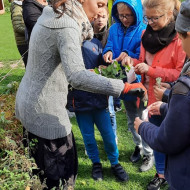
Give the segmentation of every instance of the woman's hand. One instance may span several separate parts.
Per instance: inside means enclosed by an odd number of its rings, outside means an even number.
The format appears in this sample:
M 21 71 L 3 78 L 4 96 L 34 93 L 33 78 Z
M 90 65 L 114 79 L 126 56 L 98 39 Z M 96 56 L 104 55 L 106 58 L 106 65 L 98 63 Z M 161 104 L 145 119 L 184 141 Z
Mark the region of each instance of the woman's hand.
M 144 121 L 142 120 L 138 117 L 136 117 L 134 123 L 134 127 L 137 133 L 138 133 L 139 128 L 140 124 Z
M 161 101 L 164 93 L 166 89 L 167 88 L 161 87 L 163 86 L 158 87 L 156 84 L 154 87 L 154 94 L 157 101 Z
M 139 64 L 135 66 L 135 72 L 142 74 L 146 74 L 148 72 L 149 68 L 149 66 L 145 63 L 139 63 Z
M 149 111 L 149 115 L 161 115 L 160 110 L 160 106 L 161 106 L 163 102 L 159 101 L 156 102 L 152 104 L 147 108 Z
M 116 61 L 120 62 L 123 61 L 124 58 L 128 57 L 128 54 L 125 52 L 121 52 L 121 55 L 120 53 L 119 57 L 116 58 Z
M 113 53 L 110 51 L 109 51 L 103 55 L 103 58 L 106 63 L 112 63 Z

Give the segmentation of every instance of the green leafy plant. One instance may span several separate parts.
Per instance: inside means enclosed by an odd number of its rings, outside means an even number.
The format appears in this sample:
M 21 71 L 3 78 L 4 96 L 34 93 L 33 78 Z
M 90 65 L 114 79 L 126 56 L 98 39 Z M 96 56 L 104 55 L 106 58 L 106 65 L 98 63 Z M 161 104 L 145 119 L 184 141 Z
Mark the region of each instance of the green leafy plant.
M 17 142 L 7 136 L 8 137 L 5 137 L 4 145 L 5 149 L 1 152 L 0 167 L 0 184 L 1 190 L 12 190 L 19 189 L 19 190 L 23 189 L 23 190 L 28 188 L 28 189 L 32 188 L 33 189 L 44 189 L 42 188 L 46 186 L 45 185 L 41 183 L 38 177 L 39 176 L 32 175 L 32 171 L 33 169 L 37 169 L 37 167 L 33 159 L 29 157 L 29 153 L 28 148 L 25 148 L 21 145 L 17 144 Z
M 10 82 L 8 85 L 7 83 L 6 90 L 6 94 L 10 94 L 11 92 L 11 94 L 16 92 L 19 86 L 19 83 L 17 81 L 14 81 Z
M 0 115 L 0 124 L 9 124 L 13 121 L 6 119 L 5 114 L 5 113 L 6 112 L 1 112 Z
M 161 84 L 162 78 L 161 77 L 157 77 L 156 80 L 156 85 L 160 88 L 161 88 Z
M 96 68 L 94 70 L 96 74 L 101 74 L 103 76 L 108 77 L 106 78 L 121 79 L 126 78 L 126 76 L 120 65 L 117 61 L 114 61 L 113 63 L 106 67 L 102 67 Z

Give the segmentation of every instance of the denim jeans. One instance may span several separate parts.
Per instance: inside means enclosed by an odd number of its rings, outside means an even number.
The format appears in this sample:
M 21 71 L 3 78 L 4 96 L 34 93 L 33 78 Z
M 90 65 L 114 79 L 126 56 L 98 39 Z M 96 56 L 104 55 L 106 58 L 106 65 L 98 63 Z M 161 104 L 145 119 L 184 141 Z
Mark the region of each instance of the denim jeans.
M 140 119 L 142 115 L 142 111 L 146 108 L 144 108 L 144 103 L 142 102 L 140 102 L 140 105 L 138 109 L 137 106 L 137 101 L 135 100 L 131 101 L 123 101 L 125 106 L 127 119 L 128 123 L 128 126 L 130 130 L 131 131 L 133 136 L 133 140 L 137 147 L 142 145 L 143 154 L 146 155 L 152 155 L 153 153 L 153 151 L 148 145 L 140 136 L 135 130 L 134 127 L 134 121 L 136 117 L 140 117 Z
M 94 125 L 95 123 L 97 127 L 100 132 L 103 139 L 104 145 L 104 147 L 111 165 L 114 165 L 118 163 L 118 160 L 119 154 L 115 139 L 115 136 L 112 129 L 111 121 L 109 111 L 105 109 L 100 109 L 102 110 L 94 110 L 82 112 L 76 112 L 76 117 L 80 130 L 82 134 L 86 150 L 89 157 L 93 163 L 98 163 L 100 162 L 99 153 L 94 133 Z
M 165 166 L 165 154 L 159 152 L 154 150 L 155 164 L 156 170 L 158 174 L 164 174 Z M 149 121 L 155 125 L 159 127 L 163 120 L 164 119 L 160 116 L 156 116 L 158 115 L 154 116 L 151 116 L 151 118 L 149 118 Z
M 110 115 L 112 128 L 115 136 L 116 141 L 117 143 L 117 127 L 116 116 L 114 108 L 113 96 L 109 96 L 108 106 Z

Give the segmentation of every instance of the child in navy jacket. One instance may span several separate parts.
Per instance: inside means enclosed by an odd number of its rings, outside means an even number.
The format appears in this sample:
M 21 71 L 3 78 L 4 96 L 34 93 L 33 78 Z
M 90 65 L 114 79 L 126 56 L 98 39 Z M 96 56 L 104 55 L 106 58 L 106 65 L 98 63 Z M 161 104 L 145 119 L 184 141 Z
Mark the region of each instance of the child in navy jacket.
M 166 154 L 165 177 L 168 182 L 170 186 L 169 190 L 185 190 L 189 189 L 190 185 L 190 139 L 190 119 L 189 115 L 190 111 L 190 62 L 189 59 L 184 66 L 180 76 L 172 88 L 169 97 L 168 104 L 160 102 L 156 102 L 149 106 L 149 113 L 152 115 L 161 115 L 165 117 L 159 128 L 156 126 L 148 122 L 144 122 L 137 117 L 135 121 L 135 126 L 136 130 L 147 143 L 154 149 L 158 151 L 162 152 Z M 190 57 L 190 0 L 186 0 L 186 1 L 182 3 L 179 14 L 177 18 L 176 24 L 176 28 L 182 41 L 183 48 L 187 54 L 188 57 Z
M 83 137 L 84 142 L 87 153 L 93 164 L 92 169 L 92 176 L 94 180 L 103 180 L 102 170 L 102 166 L 100 160 L 99 153 L 95 137 L 94 130 L 94 125 L 95 123 L 101 134 L 104 143 L 104 147 L 111 165 L 112 170 L 117 179 L 121 181 L 128 181 L 128 175 L 119 163 L 118 160 L 119 154 L 115 139 L 114 133 L 112 129 L 111 121 L 109 112 L 107 108 L 108 106 L 108 97 L 104 95 L 92 93 L 74 89 L 71 88 L 68 95 L 68 102 L 67 107 L 70 111 L 74 111 L 76 115 L 77 122 Z M 102 55 L 102 47 L 101 42 L 97 39 L 94 38 L 90 41 L 84 41 L 82 48 L 83 57 L 86 69 L 93 69 L 98 66 L 103 64 Z

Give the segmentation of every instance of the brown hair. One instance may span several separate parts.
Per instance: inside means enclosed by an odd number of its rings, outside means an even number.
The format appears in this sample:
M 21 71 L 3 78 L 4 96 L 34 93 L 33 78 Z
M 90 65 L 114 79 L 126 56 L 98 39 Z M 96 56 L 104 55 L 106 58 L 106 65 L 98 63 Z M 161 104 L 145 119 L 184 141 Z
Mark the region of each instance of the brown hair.
M 159 12 L 165 12 L 165 13 L 169 11 L 172 11 L 174 16 L 175 17 L 176 17 L 179 11 L 181 3 L 179 0 L 144 0 L 143 3 L 143 7 L 146 8 L 152 9 L 152 8 L 157 10 Z
M 109 10 L 107 6 L 104 6 L 104 8 L 103 6 L 99 12 L 99 14 L 100 16 L 103 11 L 104 9 L 109 17 Z
M 51 3 L 53 9 L 55 13 L 59 14 L 60 16 L 58 17 L 60 17 L 64 14 L 65 8 L 65 2 L 68 0 L 52 0 Z M 59 6 L 61 9 L 59 10 L 62 10 L 60 11 L 62 12 L 58 11 Z

